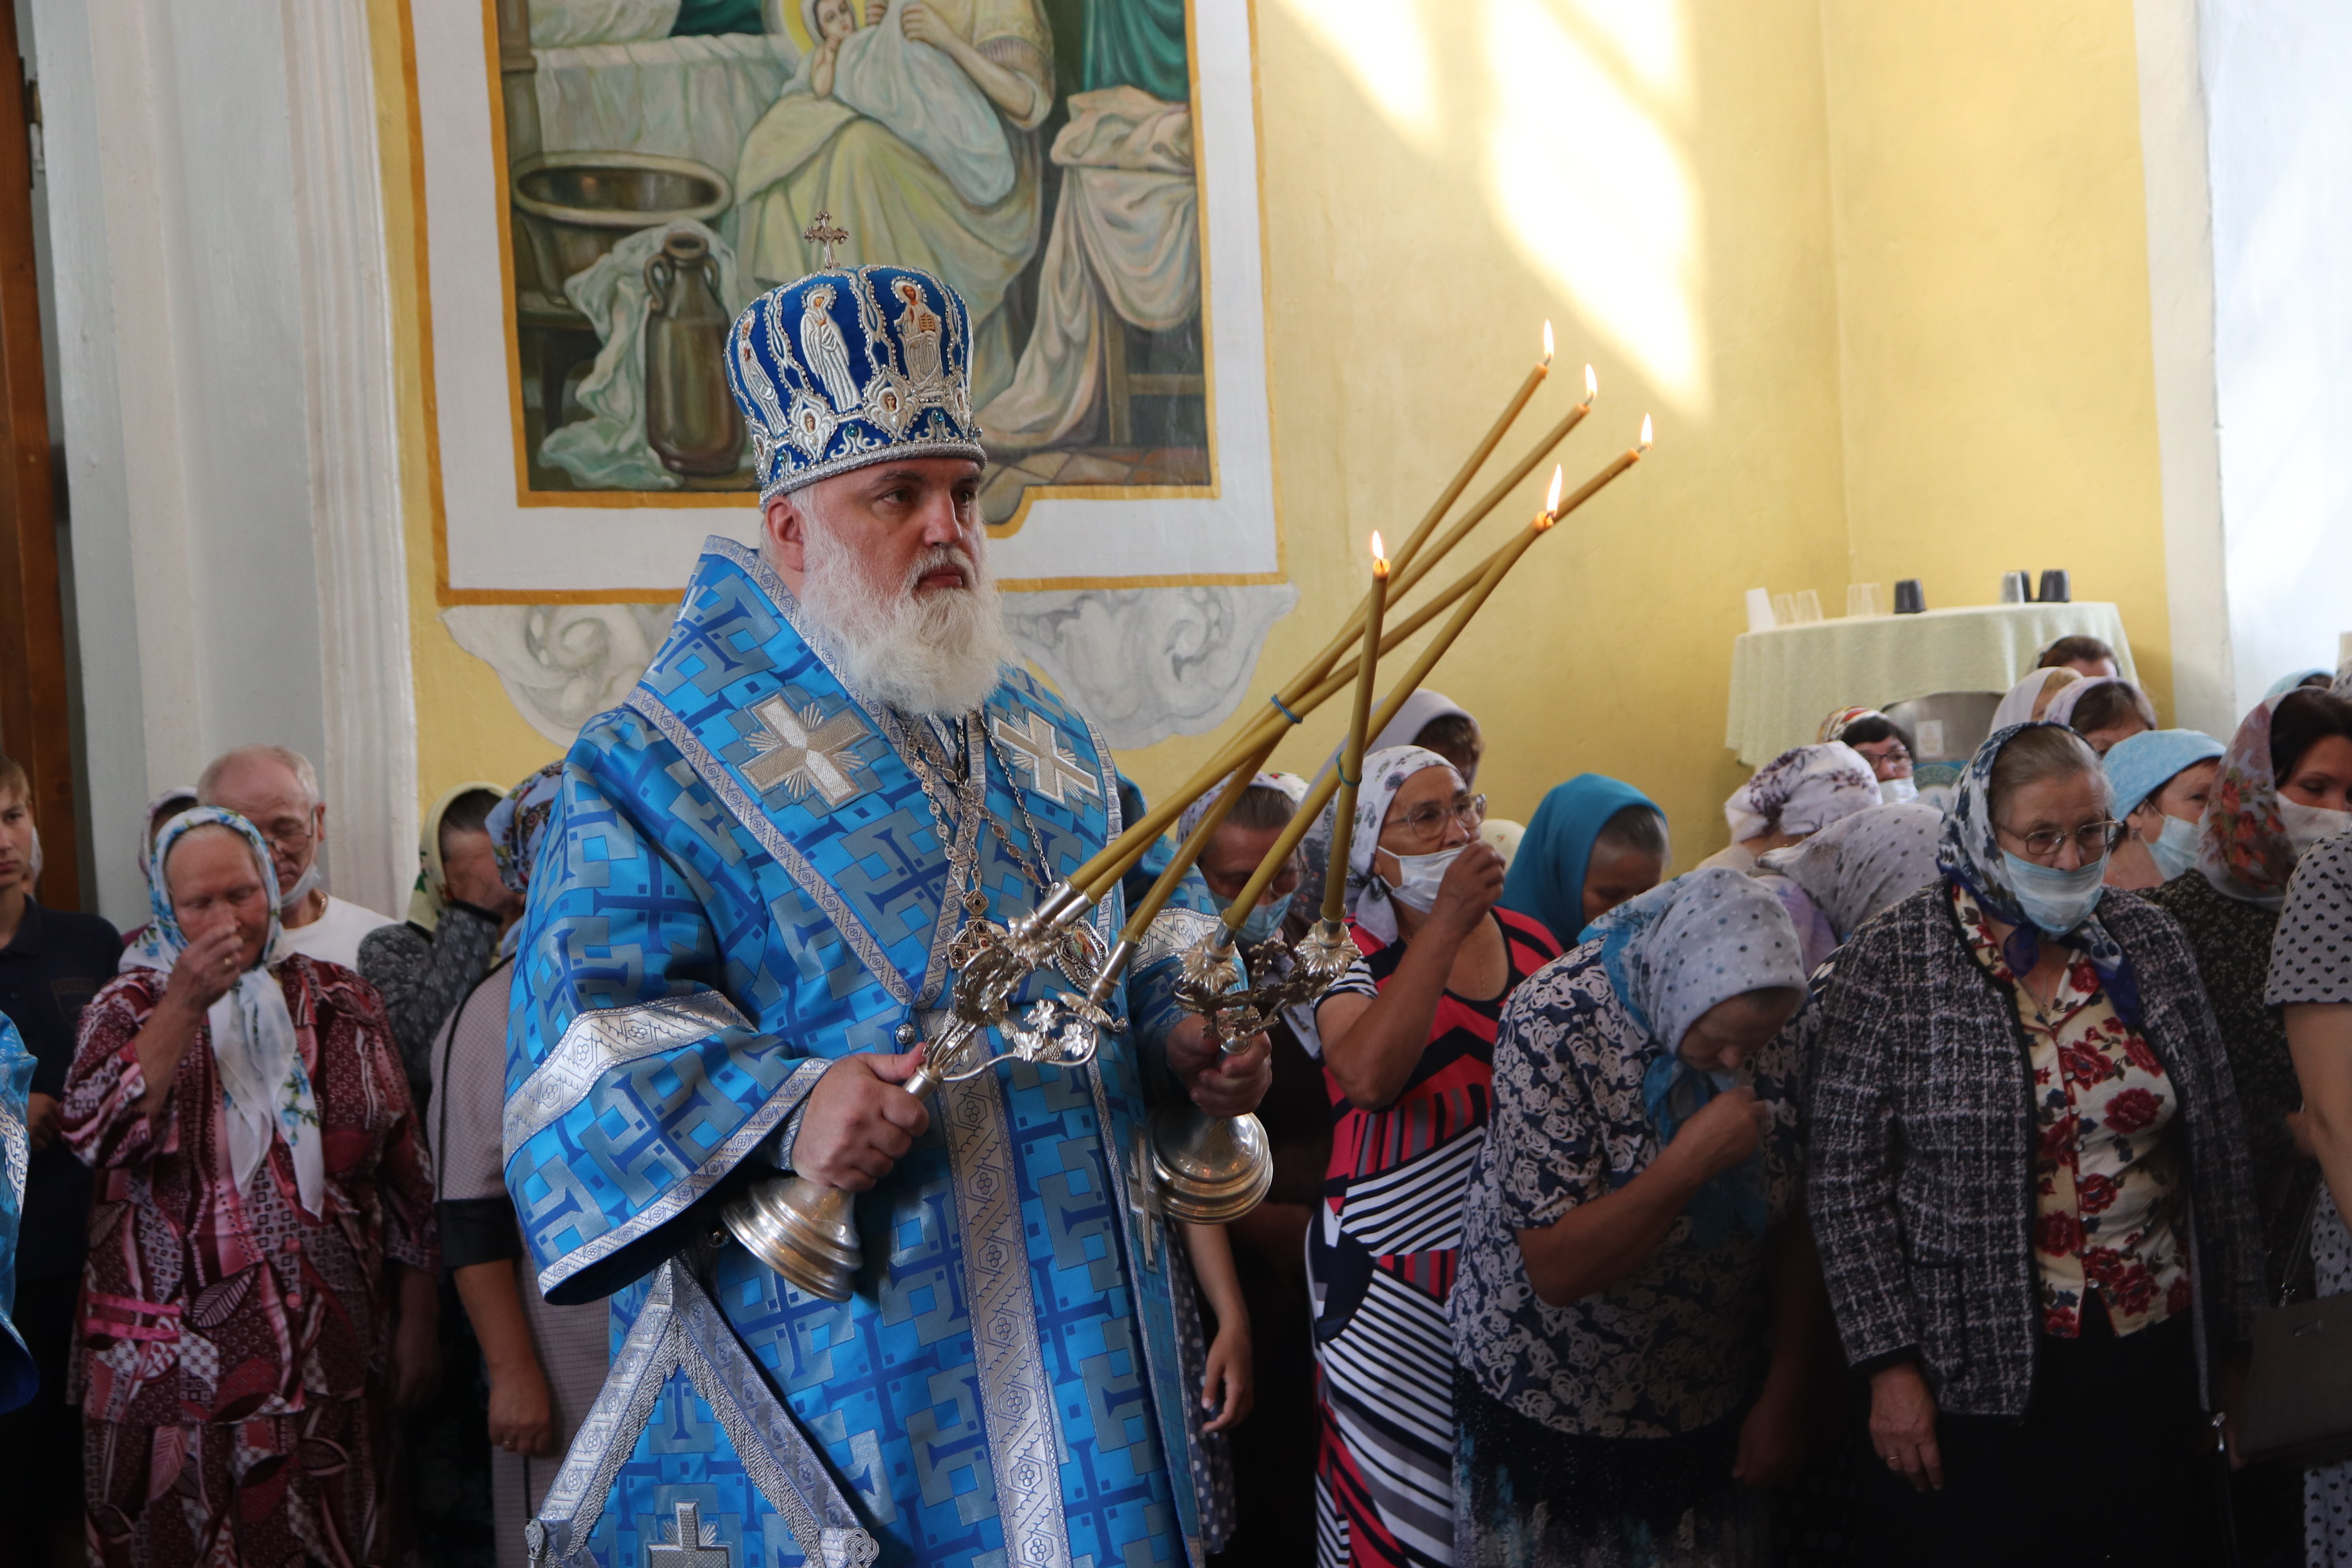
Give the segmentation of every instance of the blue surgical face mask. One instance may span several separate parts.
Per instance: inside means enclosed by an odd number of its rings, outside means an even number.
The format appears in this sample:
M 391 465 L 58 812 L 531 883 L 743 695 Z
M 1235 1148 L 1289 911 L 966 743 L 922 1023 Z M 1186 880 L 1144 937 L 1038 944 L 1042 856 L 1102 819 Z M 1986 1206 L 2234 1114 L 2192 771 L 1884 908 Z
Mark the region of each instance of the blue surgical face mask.
M 2199 823 L 2166 814 L 2158 838 L 2144 842 L 2164 881 L 2170 881 L 2196 865 L 2199 857 L 2201 834 Z
M 1918 793 L 1916 785 L 1910 776 L 1880 780 L 1879 788 L 1883 805 L 1892 805 L 1907 803 L 1916 799 Z
M 2022 915 L 2040 931 L 2059 938 L 2081 926 L 2094 912 L 2103 895 L 2107 857 L 2072 871 L 2042 866 L 2004 850 L 2002 856 L 2005 869 Z
M 1278 931 L 1292 906 L 1296 896 L 1295 891 L 1281 896 L 1271 902 L 1262 902 L 1250 911 L 1239 930 L 1238 938 L 1244 944 L 1261 943 L 1272 939 Z

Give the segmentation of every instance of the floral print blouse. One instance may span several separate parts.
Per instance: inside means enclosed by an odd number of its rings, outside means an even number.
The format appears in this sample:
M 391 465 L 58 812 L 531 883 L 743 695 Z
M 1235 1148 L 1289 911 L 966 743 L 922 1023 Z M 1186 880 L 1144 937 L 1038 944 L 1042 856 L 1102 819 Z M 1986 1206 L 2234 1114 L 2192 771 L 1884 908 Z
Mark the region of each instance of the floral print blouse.
M 1643 1074 L 1661 1049 L 1616 997 L 1595 942 L 1549 963 L 1513 993 L 1494 1049 L 1495 1106 L 1487 1141 L 1472 1172 L 1451 1314 L 1457 1361 L 1488 1394 L 1529 1418 L 1569 1435 L 1649 1439 L 1685 1434 L 1732 1415 L 1750 1400 L 1762 1376 L 1769 1310 L 1763 1240 L 1735 1225 L 1712 1250 L 1695 1247 L 1688 1215 L 1678 1217 L 1655 1251 L 1623 1282 L 1562 1308 L 1545 1305 L 1529 1285 L 1514 1231 L 1553 1225 L 1578 1205 L 1615 1192 L 1646 1169 L 1663 1149 L 1643 1104 Z M 1754 1059 L 1754 1090 L 1776 1119 L 1765 1145 L 1768 1205 L 1776 1221 L 1797 1205 L 1802 1163 L 1795 1098 L 1800 1060 L 1795 1030 L 1786 1030 Z
M 133 1041 L 164 994 L 165 972 L 134 968 L 105 986 L 86 1008 L 60 1112 L 64 1139 L 97 1172 L 74 1373 L 88 1418 L 159 1427 L 299 1413 L 311 1397 L 346 1398 L 364 1393 L 387 1363 L 391 1316 L 389 1261 L 433 1271 L 438 1265 L 432 1186 L 397 1048 L 377 993 L 350 969 L 295 954 L 277 966 L 320 1117 L 326 1181 L 320 1214 L 301 1207 L 292 1159 L 282 1136 L 241 1191 L 231 1182 L 219 1070 L 203 1026 L 177 1066 L 163 1117 L 152 1121 L 137 1106 L 147 1089 Z
M 2117 1336 L 2158 1323 L 2190 1306 L 2190 1275 L 2176 1220 L 2185 1194 L 2173 1141 L 2167 1137 L 2179 1104 L 2163 1064 L 2143 1036 L 2116 1015 L 2087 956 L 2073 956 L 2046 1010 L 2011 973 L 1982 910 L 1967 889 L 1953 886 L 1954 907 L 1979 964 L 2011 991 L 2028 1043 L 2036 1118 L 2034 1254 L 2045 1333 L 2075 1338 L 2087 1289 L 2099 1289 Z

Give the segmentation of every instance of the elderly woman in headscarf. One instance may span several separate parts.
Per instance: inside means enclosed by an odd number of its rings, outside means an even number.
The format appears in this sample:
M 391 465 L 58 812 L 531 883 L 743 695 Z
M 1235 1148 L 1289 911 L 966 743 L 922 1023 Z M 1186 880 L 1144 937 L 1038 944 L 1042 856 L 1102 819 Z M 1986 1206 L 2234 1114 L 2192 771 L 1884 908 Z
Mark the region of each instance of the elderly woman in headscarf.
M 1863 1561 L 1910 1564 L 2113 1561 L 2145 1564 L 2210 1563 L 2219 1552 L 2204 1371 L 2245 1338 L 2261 1293 L 2260 1260 L 2237 1099 L 2222 1043 L 2178 925 L 2136 895 L 2103 887 L 2104 861 L 2121 831 L 2099 761 L 2073 731 L 2045 723 L 1994 731 L 1963 773 L 1938 850 L 1939 880 L 1895 905 L 1848 940 L 1807 1012 L 1821 1048 L 1810 1108 L 1809 1209 L 1844 1352 L 1870 1384 L 1869 1437 L 1877 1458 L 1861 1500 Z
M 2102 758 L 2116 743 L 2157 728 L 2157 716 L 2147 697 L 2136 686 L 2121 679 L 2094 677 L 2061 688 L 2043 708 L 2040 717 L 2047 721 L 2067 724 L 2084 739 Z
M 349 970 L 298 953 L 279 957 L 277 889 L 268 846 L 246 819 L 217 807 L 178 815 L 158 837 L 151 924 L 121 973 L 85 1009 L 62 1113 L 65 1138 L 99 1175 L 78 1341 L 85 1440 L 87 1532 L 92 1561 L 160 1567 L 310 1562 L 331 1542 L 339 1562 L 389 1563 L 400 1546 L 388 1479 L 385 1406 L 417 1403 L 434 1383 L 436 1249 L 432 1188 L 396 1048 L 375 991 Z
M 1863 923 L 1937 877 L 1936 858 L 1943 817 L 1935 806 L 1906 804 L 1851 815 L 1793 847 L 1771 852 L 1759 859 L 1754 874 L 1778 896 L 1792 921 L 1805 973 L 1815 971 Z
M 1600 1568 L 1753 1564 L 1769 1561 L 1767 1488 L 1789 1479 L 1801 1457 L 1801 1407 L 1822 1312 L 1818 1279 L 1798 1214 L 1797 1050 L 1783 1026 L 1801 1003 L 1805 976 L 1788 918 L 1768 889 L 1733 871 L 1695 871 L 1603 914 L 1583 945 L 1542 970 L 1512 996 L 1495 1047 L 1495 1121 L 1474 1166 L 1451 1311 L 1456 1356 L 1458 1561 Z
M 1817 734 L 1818 742 L 1839 742 L 1848 745 L 1870 763 L 1879 782 L 1882 800 L 1887 804 L 1901 804 L 1916 798 L 1914 743 L 1909 732 L 1883 712 L 1868 707 L 1848 707 L 1829 714 Z
M 2000 699 L 1990 725 L 1994 732 L 2008 727 L 2043 720 L 2051 703 L 2066 689 L 2084 680 L 2086 677 L 2078 669 L 2061 663 L 2037 668 L 2018 682 Z
M 608 1363 L 606 1302 L 558 1307 L 546 1302 L 530 1279 L 504 1180 L 502 1134 L 509 1006 L 515 978 L 510 950 L 502 945 L 492 966 L 450 1012 L 429 1044 L 434 1098 L 429 1116 L 443 1257 L 487 1370 L 491 1511 L 499 1568 L 521 1568 L 527 1556 L 525 1532 L 603 1382 Z M 525 894 L 562 783 L 561 760 L 535 772 L 496 804 L 485 821 L 496 877 L 517 900 Z
M 2146 731 L 2119 742 L 2102 759 L 2114 795 L 2113 810 L 2129 830 L 2109 858 L 2106 885 L 2135 890 L 2153 889 L 2194 868 L 2199 856 L 2205 812 L 2225 747 L 2211 736 L 2184 729 Z
M 1760 855 L 1795 843 L 1843 817 L 1882 803 L 1877 775 L 1871 763 L 1841 742 L 1790 748 L 1763 766 L 1727 800 L 1724 806 L 1731 844 L 1700 862 L 1698 868 L 1751 869 Z
M 1500 906 L 1540 921 L 1564 946 L 1580 942 L 1585 927 L 1602 913 L 1655 887 L 1663 878 L 1671 854 L 1664 816 L 1652 800 L 1633 786 L 1600 774 L 1583 773 L 1551 789 L 1539 805 L 1507 868 Z
M 499 939 L 521 913 L 521 898 L 501 881 L 486 823 L 505 792 L 498 784 L 477 781 L 446 791 L 425 814 L 418 845 L 419 870 L 404 923 L 382 926 L 361 939 L 357 968 L 381 993 L 401 1051 L 414 1101 L 421 1111 L 429 1110 L 431 1044 L 449 1013 L 489 968 Z
M 2352 705 L 2324 691 L 2297 687 L 2256 705 L 2242 721 L 2213 778 L 2200 844 L 2197 873 L 2174 879 L 2147 896 L 2179 921 L 2221 1030 L 2245 1121 L 2253 1163 L 2254 1198 L 2275 1289 L 2315 1187 L 2317 1165 L 2296 1143 L 2291 1120 L 2303 1101 L 2281 1016 L 2264 1001 L 2268 972 L 2284 895 L 2303 852 L 2352 823 L 2345 813 L 2352 785 Z
M 1468 1165 L 1486 1133 L 1496 1022 L 1515 988 L 1559 952 L 1548 931 L 1525 916 L 1496 907 L 1505 879 L 1499 855 L 1475 838 L 1486 804 L 1442 755 L 1407 745 L 1367 755 L 1346 868 L 1346 897 L 1360 959 L 1318 1004 L 1317 1020 L 1335 1134 L 1319 1215 L 1307 1238 L 1308 1285 L 1314 1306 L 1322 1432 L 1317 1489 L 1318 1542 L 1357 1563 L 1446 1563 L 1453 1559 L 1454 1430 L 1447 1307 Z

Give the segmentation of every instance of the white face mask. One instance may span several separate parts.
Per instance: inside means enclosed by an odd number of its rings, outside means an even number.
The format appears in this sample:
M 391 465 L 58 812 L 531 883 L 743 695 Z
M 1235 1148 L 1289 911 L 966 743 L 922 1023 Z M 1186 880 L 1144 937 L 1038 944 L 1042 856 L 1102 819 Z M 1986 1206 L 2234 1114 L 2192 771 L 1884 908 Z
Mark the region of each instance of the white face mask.
M 1467 846 L 1458 846 L 1434 853 L 1417 855 L 1392 855 L 1400 868 L 1400 878 L 1391 884 L 1391 894 L 1399 903 L 1423 914 L 1431 910 L 1447 870 Z
M 2195 865 L 2199 858 L 2201 830 L 2199 823 L 2165 814 L 2159 837 L 2152 841 L 2143 840 L 2163 879 L 2168 881 L 2179 876 Z
M 2281 819 L 2288 838 L 2299 858 L 2317 843 L 2352 829 L 2352 813 L 2305 805 L 2282 796 L 2278 802 Z
M 294 887 L 282 894 L 279 900 L 281 912 L 290 912 L 299 909 L 310 893 L 319 888 L 323 879 L 320 864 L 314 854 L 313 861 L 301 874 Z
M 1879 781 L 1879 789 L 1883 805 L 1905 804 L 1916 800 L 1919 792 L 1911 776 Z

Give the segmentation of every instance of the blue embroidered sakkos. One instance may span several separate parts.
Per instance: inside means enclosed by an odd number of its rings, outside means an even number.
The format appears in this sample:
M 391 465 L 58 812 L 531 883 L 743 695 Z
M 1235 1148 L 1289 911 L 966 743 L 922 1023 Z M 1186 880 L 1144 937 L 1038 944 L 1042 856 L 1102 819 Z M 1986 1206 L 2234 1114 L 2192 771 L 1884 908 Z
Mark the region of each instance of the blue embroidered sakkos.
M 947 945 L 965 916 L 951 890 L 950 855 L 971 867 L 990 919 L 1013 920 L 1119 829 L 1113 762 L 1084 720 L 1017 671 L 961 724 L 907 718 L 854 699 L 795 626 L 793 597 L 753 551 L 712 539 L 669 638 L 623 707 L 589 723 L 572 750 L 531 888 L 514 995 L 506 1120 L 507 1177 L 543 1289 L 555 1300 L 615 1297 L 615 1369 L 533 1528 L 541 1560 L 664 1568 L 750 1568 L 800 1561 L 1108 1565 L 1198 1560 L 1191 1488 L 1171 1486 L 1168 1456 L 1188 1441 L 1187 1405 L 1176 1381 L 1168 1243 L 1131 1187 L 1150 1084 L 1175 1094 L 1161 1055 L 1177 942 L 1207 917 L 1180 906 L 1163 917 L 1119 1000 L 1137 1023 L 1083 1069 L 1000 1068 L 936 1096 L 931 1131 L 857 1208 L 868 1264 L 845 1304 L 800 1294 L 723 1237 L 712 1193 L 767 1167 L 793 1111 L 834 1058 L 903 1049 L 948 994 Z M 1107 939 L 1121 916 L 1115 892 L 1095 917 Z

